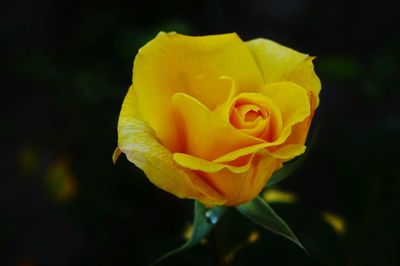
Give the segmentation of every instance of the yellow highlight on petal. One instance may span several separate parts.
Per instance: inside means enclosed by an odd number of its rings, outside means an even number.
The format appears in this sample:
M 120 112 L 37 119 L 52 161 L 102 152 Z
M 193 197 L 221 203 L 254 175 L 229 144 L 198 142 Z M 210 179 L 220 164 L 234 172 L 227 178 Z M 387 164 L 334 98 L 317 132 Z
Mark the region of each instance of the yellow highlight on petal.
M 281 190 L 275 189 L 270 189 L 263 194 L 263 198 L 268 202 L 288 203 L 294 203 L 298 201 L 298 197 L 294 194 L 290 192 L 286 192 Z
M 323 220 L 332 227 L 337 234 L 342 235 L 345 233 L 346 229 L 346 224 L 343 218 L 335 214 L 328 212 L 323 212 L 322 215 Z

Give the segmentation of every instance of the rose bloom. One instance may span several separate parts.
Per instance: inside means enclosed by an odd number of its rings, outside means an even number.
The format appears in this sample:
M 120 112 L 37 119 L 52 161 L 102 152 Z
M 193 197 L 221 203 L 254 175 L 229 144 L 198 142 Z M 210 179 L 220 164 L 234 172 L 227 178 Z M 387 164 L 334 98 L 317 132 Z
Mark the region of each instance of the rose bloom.
M 122 105 L 118 126 L 118 147 L 114 155 L 114 161 L 122 151 L 130 161 L 143 170 L 150 181 L 160 188 L 182 198 L 196 199 L 207 206 L 220 205 L 238 205 L 251 200 L 259 194 L 273 173 L 287 162 L 305 151 L 305 142 L 312 118 L 319 101 L 320 81 L 315 73 L 311 57 L 266 39 L 256 39 L 244 42 L 235 33 L 195 37 L 162 32 L 140 49 L 134 61 L 133 80 Z

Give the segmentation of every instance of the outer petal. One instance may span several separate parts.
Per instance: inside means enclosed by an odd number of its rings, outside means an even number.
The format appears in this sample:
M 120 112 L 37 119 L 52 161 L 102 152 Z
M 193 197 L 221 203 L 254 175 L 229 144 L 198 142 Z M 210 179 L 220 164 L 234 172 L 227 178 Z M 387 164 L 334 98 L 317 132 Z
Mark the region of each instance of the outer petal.
M 280 146 L 281 142 L 276 142 L 271 145 L 271 143 L 264 143 L 258 144 L 240 149 L 227 154 L 218 158 L 213 161 L 215 163 L 226 163 L 237 159 L 250 154 L 259 153 L 267 153 L 274 157 L 283 161 L 287 161 L 292 159 L 304 153 L 306 148 L 304 145 L 295 144 L 281 145 Z M 276 150 L 272 152 L 265 149 L 272 146 L 277 144 L 280 147 Z M 286 137 L 290 134 L 290 130 L 284 132 L 287 133 Z M 281 138 L 284 140 L 286 138 Z
M 273 156 L 278 159 L 282 160 L 283 162 L 288 161 L 304 153 L 306 149 L 306 146 L 297 144 L 290 144 L 283 146 L 279 149 L 273 152 L 272 155 Z
M 225 199 L 217 192 L 192 171 L 182 168 L 174 162 L 171 152 L 158 142 L 152 129 L 142 119 L 137 111 L 136 96 L 132 86 L 131 86 L 126 96 L 122 106 L 118 124 L 118 147 L 126 155 L 129 160 L 144 171 L 149 180 L 157 186 L 181 198 L 191 198 L 196 199 L 208 205 L 219 205 L 224 203 Z
M 174 95 L 172 100 L 175 113 L 175 122 L 178 127 L 178 135 L 183 147 L 180 152 L 188 154 L 202 159 L 211 161 L 221 156 L 239 149 L 264 142 L 264 141 L 246 134 L 235 128 L 227 122 L 209 110 L 197 100 L 186 94 L 182 93 L 178 93 Z
M 283 126 L 283 130 L 296 124 L 302 121 L 310 115 L 310 108 L 309 99 L 307 95 L 305 90 L 300 86 L 290 82 L 279 82 L 281 83 L 266 84 L 261 91 L 261 93 L 270 98 L 277 104 L 281 112 L 282 116 Z
M 258 195 L 269 179 L 274 171 L 281 167 L 281 163 L 274 157 L 267 155 L 256 154 L 255 158 L 252 161 L 252 167 L 246 172 L 237 174 L 233 173 L 228 169 L 224 169 L 216 173 L 197 172 L 201 177 L 216 190 L 223 194 L 227 201 L 224 205 L 237 205 L 249 201 Z
M 270 40 L 259 38 L 246 42 L 262 72 L 265 83 L 272 83 L 284 81 L 290 81 L 299 85 L 306 89 L 310 100 L 310 116 L 303 121 L 295 125 L 292 129 L 292 132 L 285 144 L 304 144 L 306 139 L 312 118 L 315 110 L 319 104 L 319 93 L 321 89 L 321 84 L 319 79 L 314 71 L 314 67 L 312 61 L 314 58 L 279 44 Z
M 251 166 L 251 162 L 254 156 L 254 155 L 250 157 L 244 165 L 236 166 L 224 163 L 219 163 L 205 160 L 191 155 L 180 153 L 174 153 L 173 157 L 175 161 L 180 165 L 186 168 L 193 170 L 198 170 L 209 173 L 215 173 L 220 171 L 223 169 L 227 169 L 234 173 L 241 173 L 245 172 L 249 170 Z
M 227 74 L 236 81 L 238 90 L 256 90 L 262 86 L 262 75 L 245 43 L 235 33 L 210 36 L 196 37 L 185 36 L 174 33 L 167 33 L 161 32 L 157 37 L 140 49 L 134 63 L 133 84 L 137 90 L 139 109 L 142 116 L 155 131 L 161 142 L 172 151 L 178 151 L 181 147 L 179 141 L 176 137 L 177 133 L 175 128 L 170 126 L 171 111 L 170 107 L 172 94 L 183 92 L 196 98 L 212 110 L 219 104 L 225 101 L 231 90 L 231 83 L 219 78 Z
M 312 93 L 314 100 L 313 110 L 318 106 L 319 102 L 319 97 L 318 97 L 321 87 L 320 81 L 314 71 L 314 67 L 312 61 L 315 57 L 311 57 L 306 54 L 300 53 L 292 49 L 279 44 L 270 40 L 260 38 L 246 42 L 263 74 L 264 82 L 266 83 L 274 83 L 284 81 L 290 81 L 303 87 Z

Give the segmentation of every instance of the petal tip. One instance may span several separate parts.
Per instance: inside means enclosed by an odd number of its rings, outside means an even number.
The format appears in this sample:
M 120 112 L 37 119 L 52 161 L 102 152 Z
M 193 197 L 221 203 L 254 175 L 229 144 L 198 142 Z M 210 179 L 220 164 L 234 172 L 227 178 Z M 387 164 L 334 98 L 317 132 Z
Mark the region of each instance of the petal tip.
M 115 165 L 118 159 L 122 153 L 122 152 L 119 148 L 118 146 L 114 151 L 112 157 L 112 161 L 114 165 Z

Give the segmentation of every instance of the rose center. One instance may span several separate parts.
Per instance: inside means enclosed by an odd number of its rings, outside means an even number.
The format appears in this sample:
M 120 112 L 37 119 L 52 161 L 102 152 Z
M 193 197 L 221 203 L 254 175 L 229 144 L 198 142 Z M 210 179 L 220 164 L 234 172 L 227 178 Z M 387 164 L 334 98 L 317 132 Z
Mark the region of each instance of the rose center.
M 241 124 L 253 124 L 254 126 L 254 122 L 258 122 L 267 118 L 269 116 L 268 115 L 265 111 L 265 110 L 254 104 L 242 104 L 244 105 L 239 105 L 234 107 L 233 114 L 234 116 L 237 115 L 240 117 L 236 117 L 240 120 Z
M 266 131 L 269 126 L 269 115 L 267 111 L 263 108 L 254 103 L 245 103 L 238 101 L 235 106 L 233 106 L 230 117 L 230 121 L 233 126 L 243 131 L 248 134 L 259 137 Z
M 260 113 L 259 111 L 257 112 L 252 110 L 248 112 L 245 115 L 244 121 L 247 122 L 251 122 L 255 120 L 259 115 L 260 117 Z
M 281 113 L 275 103 L 269 98 L 261 94 L 255 93 L 241 93 L 230 102 L 229 117 L 229 121 L 233 127 L 249 135 L 268 141 L 275 141 L 282 127 Z
M 263 110 L 257 106 L 253 105 L 245 105 L 244 108 L 238 108 L 244 122 L 252 122 L 256 120 L 256 119 L 260 117 L 260 118 L 265 119 L 267 116 L 264 110 Z

